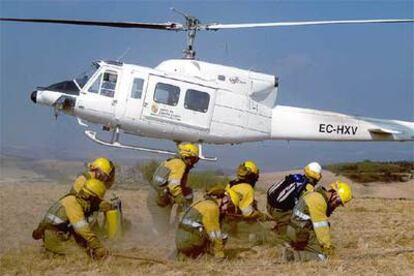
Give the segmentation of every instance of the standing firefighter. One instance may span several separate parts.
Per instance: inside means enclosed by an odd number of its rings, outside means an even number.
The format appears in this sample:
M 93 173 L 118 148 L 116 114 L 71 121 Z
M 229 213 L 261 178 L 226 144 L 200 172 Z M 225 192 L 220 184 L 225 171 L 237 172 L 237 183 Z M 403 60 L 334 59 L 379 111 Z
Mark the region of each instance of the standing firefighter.
M 226 211 L 228 216 L 243 219 L 256 219 L 262 216 L 262 214 L 257 208 L 255 198 L 255 192 L 254 188 L 257 181 L 259 177 L 259 170 L 256 164 L 252 160 L 247 160 L 239 165 L 236 172 L 237 176 L 236 179 L 232 180 L 225 188 L 226 192 L 226 196 L 224 199 L 224 204 L 227 204 Z
M 167 232 L 169 228 L 169 223 L 172 207 L 174 204 L 178 204 L 178 212 L 183 212 L 193 202 L 193 193 L 191 188 L 187 186 L 188 173 L 199 160 L 199 149 L 197 145 L 189 143 L 182 143 L 177 146 L 178 155 L 161 163 L 155 171 L 151 183 L 154 189 L 149 194 L 147 201 L 147 205 L 152 217 L 155 228 L 155 232 L 158 234 L 162 234 Z
M 224 246 L 227 236 L 222 233 L 221 230 L 220 220 L 221 210 L 220 206 L 221 200 L 224 196 L 224 188 L 213 187 L 205 196 L 204 199 L 191 205 L 189 209 L 188 208 L 181 219 L 180 218 L 176 236 L 176 243 L 178 258 L 187 257 L 196 258 L 207 253 L 220 258 L 224 258 Z
M 322 176 L 321 172 L 322 168 L 318 162 L 312 162 L 304 167 L 304 174 L 292 174 L 285 177 L 285 179 L 270 186 L 267 192 L 267 210 L 270 215 L 277 223 L 274 229 L 278 235 L 278 236 L 281 241 L 285 240 L 286 236 L 285 236 L 288 223 L 292 214 L 292 209 L 298 201 L 300 196 L 307 191 L 313 191 L 315 185 L 318 183 Z
M 69 254 L 75 254 L 79 252 L 80 248 L 85 248 L 88 255 L 96 259 L 100 259 L 104 257 L 108 254 L 108 250 L 104 246 L 91 229 L 89 224 L 86 219 L 90 214 L 99 209 L 99 205 L 104 197 L 106 190 L 104 183 L 96 179 L 89 179 L 77 194 L 69 194 L 63 197 L 50 207 L 37 229 L 33 231 L 32 235 L 35 240 L 43 239 L 44 247 L 48 250 L 55 253 L 64 255 Z
M 287 230 L 287 235 L 290 247 L 285 248 L 285 252 L 284 257 L 286 261 L 296 261 L 325 260 L 334 254 L 334 248 L 331 242 L 330 229 L 330 225 L 328 222 L 328 218 L 339 205 L 344 205 L 352 199 L 352 191 L 349 185 L 340 181 L 338 181 L 330 185 L 330 189 L 327 190 L 322 187 L 318 188 L 314 191 L 304 194 L 294 208 Z

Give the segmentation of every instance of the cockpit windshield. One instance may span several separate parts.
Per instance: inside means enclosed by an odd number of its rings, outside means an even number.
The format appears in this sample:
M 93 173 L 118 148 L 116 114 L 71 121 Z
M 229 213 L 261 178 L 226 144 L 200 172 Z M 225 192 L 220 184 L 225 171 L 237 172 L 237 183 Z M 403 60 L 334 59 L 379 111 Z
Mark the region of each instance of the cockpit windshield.
M 87 69 L 87 70 L 79 75 L 75 80 L 75 81 L 81 89 L 82 88 L 83 88 L 88 81 L 93 75 L 99 67 L 99 64 L 95 62 Z

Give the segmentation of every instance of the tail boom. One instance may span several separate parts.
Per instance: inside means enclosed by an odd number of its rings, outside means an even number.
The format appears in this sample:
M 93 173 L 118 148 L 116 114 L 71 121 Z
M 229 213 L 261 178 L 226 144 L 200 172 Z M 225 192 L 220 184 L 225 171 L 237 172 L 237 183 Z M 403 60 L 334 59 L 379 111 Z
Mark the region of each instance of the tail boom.
M 394 120 L 388 120 L 369 118 L 316 110 L 278 105 L 272 111 L 271 139 L 298 140 L 342 141 L 414 141 L 414 122 L 410 122 Z

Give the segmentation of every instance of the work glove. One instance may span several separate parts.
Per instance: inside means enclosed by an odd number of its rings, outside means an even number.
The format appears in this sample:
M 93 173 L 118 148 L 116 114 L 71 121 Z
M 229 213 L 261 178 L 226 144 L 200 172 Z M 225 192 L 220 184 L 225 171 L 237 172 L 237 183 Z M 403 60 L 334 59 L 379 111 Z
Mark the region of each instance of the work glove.
M 42 222 L 41 222 L 36 229 L 34 229 L 32 233 L 32 237 L 34 240 L 38 240 L 43 239 L 45 230 L 46 228 L 46 224 Z
M 189 206 L 189 205 L 183 194 L 178 194 L 178 195 L 174 197 L 174 201 L 179 205 L 182 210 L 186 210 Z
M 99 209 L 101 212 L 105 212 L 115 209 L 115 206 L 111 203 L 107 201 L 102 201 L 99 205 Z
M 329 245 L 331 246 L 323 246 L 323 248 L 322 249 L 324 254 L 329 258 L 333 258 L 335 255 L 335 249 L 333 245 Z
M 105 258 L 109 255 L 109 250 L 104 247 L 99 247 L 92 250 L 92 256 L 94 260 L 101 260 Z
M 44 229 L 40 229 L 39 227 L 37 228 L 35 230 L 34 229 L 32 233 L 32 237 L 34 240 L 38 240 L 43 239 L 44 235 Z

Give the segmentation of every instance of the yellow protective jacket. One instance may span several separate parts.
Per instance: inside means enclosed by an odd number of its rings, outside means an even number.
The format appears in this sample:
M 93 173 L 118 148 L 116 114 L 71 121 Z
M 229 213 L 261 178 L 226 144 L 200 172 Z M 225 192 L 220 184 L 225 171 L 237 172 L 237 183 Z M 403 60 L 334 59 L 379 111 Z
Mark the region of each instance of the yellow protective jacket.
M 219 207 L 217 203 L 214 199 L 206 199 L 192 204 L 191 208 L 185 213 L 183 217 L 180 221 L 180 224 L 186 226 L 195 228 L 202 227 L 202 230 L 211 242 L 212 243 L 213 255 L 217 257 L 224 257 L 224 250 L 223 235 L 221 231 L 220 220 L 220 216 Z
M 252 218 L 257 217 L 260 213 L 255 206 L 255 193 L 254 189 L 250 184 L 241 182 L 234 185 L 227 185 L 225 189 L 227 194 L 236 208 L 236 215 L 239 210 L 241 213 L 243 218 Z
M 324 190 L 316 190 L 305 193 L 293 210 L 292 220 L 294 221 L 296 226 L 300 226 L 302 229 L 306 229 L 313 230 L 322 249 L 327 249 L 332 247 L 330 232 L 330 227 L 328 221 L 327 211 L 328 207 L 328 199 L 326 195 Z
M 92 206 L 91 203 L 86 200 L 70 194 L 65 196 L 55 203 L 47 212 L 42 222 L 47 228 L 65 232 L 73 231 L 85 240 L 87 248 L 93 250 L 104 247 L 95 234 L 90 228 L 86 218 L 88 216 L 95 211 L 96 207 Z
M 182 159 L 177 157 L 178 158 L 173 158 L 168 160 L 163 163 L 163 166 L 169 169 L 170 171 L 168 178 L 168 182 L 167 187 L 169 192 L 178 204 L 185 204 L 185 197 L 184 192 L 187 188 L 187 184 L 188 176 L 190 168 L 187 165 Z

